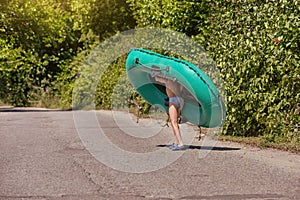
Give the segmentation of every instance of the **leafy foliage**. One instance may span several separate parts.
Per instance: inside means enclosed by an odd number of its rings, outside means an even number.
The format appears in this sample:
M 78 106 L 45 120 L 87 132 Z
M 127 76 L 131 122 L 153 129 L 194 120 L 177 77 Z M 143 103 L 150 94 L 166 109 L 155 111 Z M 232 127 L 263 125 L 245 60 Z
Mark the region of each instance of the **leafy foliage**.
M 78 42 L 80 36 L 77 32 L 72 30 L 73 27 L 70 21 L 70 13 L 60 8 L 63 3 L 55 1 L 39 1 L 35 0 L 31 1 L 22 1 L 14 0 L 8 1 L 1 5 L 3 11 L 1 17 L 1 21 L 2 27 L 0 31 L 0 38 L 6 43 L 2 46 L 2 51 L 7 52 L 8 57 L 1 59 L 1 71 L 8 78 L 0 80 L 4 86 L 5 90 L 1 90 L 1 93 L 8 94 L 8 98 L 4 97 L 5 101 L 15 105 L 28 105 L 30 100 L 30 93 L 35 89 L 40 88 L 44 90 L 52 85 L 56 75 L 60 73 L 63 67 L 70 62 L 72 58 L 77 52 L 81 45 Z M 10 56 L 15 54 L 16 58 Z
M 280 0 L 276 1 L 266 0 L 251 0 L 247 1 L 237 0 L 206 0 L 200 1 L 160 0 L 2 0 L 0 6 L 0 96 L 1 102 L 20 106 L 30 105 L 33 101 L 38 101 L 42 98 L 53 99 L 61 106 L 69 108 L 72 103 L 72 95 L 74 88 L 74 81 L 83 62 L 97 45 L 107 38 L 118 32 L 138 27 L 160 27 L 182 32 L 191 37 L 205 48 L 216 63 L 224 83 L 226 92 L 227 112 L 227 121 L 224 127 L 224 134 L 239 136 L 261 136 L 265 145 L 277 142 L 291 143 L 300 146 L 300 115 L 295 113 L 300 103 L 300 28 L 300 6 L 298 0 Z M 125 55 L 112 62 L 98 84 L 96 106 L 100 108 L 111 108 L 111 96 L 119 78 L 124 76 Z M 145 113 L 149 108 L 137 94 L 132 95 L 145 106 Z M 81 83 L 81 92 L 89 85 Z M 90 95 L 83 92 L 77 95 Z M 43 103 L 47 106 L 52 103 Z
M 225 84 L 227 108 L 227 121 L 224 128 L 224 133 L 239 136 L 257 136 L 264 135 L 265 141 L 275 142 L 279 140 L 299 144 L 300 136 L 299 129 L 300 121 L 299 116 L 294 113 L 296 104 L 300 102 L 300 69 L 299 65 L 300 45 L 299 31 L 300 19 L 300 8 L 298 0 L 260 1 L 256 0 L 246 1 L 200 1 L 185 1 L 171 0 L 167 1 L 145 0 L 141 1 L 127 0 L 133 8 L 139 26 L 157 26 L 185 32 L 190 35 L 204 47 L 216 62 L 220 71 Z
M 299 138 L 299 130 L 291 128 L 299 125 L 299 115 L 294 115 L 295 106 L 300 100 L 299 92 L 300 90 L 299 80 L 300 76 L 299 58 L 300 48 L 300 39 L 299 34 L 295 33 L 299 30 L 300 21 L 299 17 L 300 11 L 297 1 L 267 1 L 263 3 L 254 0 L 246 3 L 236 1 L 224 3 L 218 2 L 213 6 L 219 7 L 218 12 L 213 13 L 211 20 L 215 20 L 211 29 L 211 37 L 209 50 L 218 64 L 226 84 L 228 113 L 228 120 L 225 131 L 229 134 L 249 136 L 268 135 L 274 136 L 279 135 L 291 134 Z
M 0 84 L 1 88 L 0 93 L 0 98 L 6 102 L 14 102 L 14 105 L 27 105 L 27 99 L 30 98 L 30 93 L 34 88 L 35 85 L 42 84 L 42 81 L 38 77 L 44 75 L 43 64 L 36 55 L 29 51 L 24 51 L 21 47 L 17 48 L 13 48 L 13 45 L 9 44 L 7 41 L 0 39 L 0 44 L 2 47 L 0 51 L 0 62 L 2 63 L 0 66 Z
M 127 0 L 133 11 L 139 27 L 152 26 L 166 28 L 170 28 L 176 31 L 183 32 L 190 36 L 198 34 L 207 35 L 206 27 L 208 23 L 207 18 L 211 10 L 210 6 L 210 1 L 202 1 L 192 0 L 188 1 L 170 0 L 166 0 L 162 1 L 158 0 Z
M 35 93 L 46 94 L 50 98 L 56 96 L 61 96 L 61 101 L 64 106 L 70 105 L 70 99 L 73 82 L 80 64 L 80 60 L 84 60 L 90 49 L 99 43 L 99 39 L 102 40 L 118 31 L 135 26 L 135 22 L 132 18 L 125 1 L 81 0 L 2 0 L 0 7 L 2 12 L 0 16 L 1 63 L 0 70 L 1 91 L 0 92 L 1 100 L 10 104 L 22 106 L 29 105 L 32 101 Z

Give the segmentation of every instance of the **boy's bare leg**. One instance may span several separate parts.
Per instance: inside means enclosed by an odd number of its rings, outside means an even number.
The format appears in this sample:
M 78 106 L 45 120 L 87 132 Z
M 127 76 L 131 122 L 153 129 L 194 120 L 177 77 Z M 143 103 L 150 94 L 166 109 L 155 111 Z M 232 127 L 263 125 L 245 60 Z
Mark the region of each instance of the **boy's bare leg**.
M 169 114 L 172 127 L 174 136 L 175 138 L 175 143 L 179 145 L 179 146 L 183 146 L 183 142 L 181 136 L 178 123 L 178 110 L 174 104 L 172 103 L 170 103 L 169 110 Z

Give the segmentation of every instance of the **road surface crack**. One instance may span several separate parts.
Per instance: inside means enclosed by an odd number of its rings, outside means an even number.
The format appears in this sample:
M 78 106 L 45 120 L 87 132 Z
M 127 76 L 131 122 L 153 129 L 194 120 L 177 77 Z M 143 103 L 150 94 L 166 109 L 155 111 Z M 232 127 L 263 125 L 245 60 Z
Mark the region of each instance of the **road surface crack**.
M 103 187 L 93 180 L 92 176 L 91 176 L 92 174 L 85 169 L 84 166 L 83 166 L 75 160 L 73 160 L 73 164 L 76 166 L 80 168 L 83 173 L 85 177 L 88 181 L 89 182 L 93 185 L 95 185 L 97 189 L 96 191 L 98 192 L 102 190 L 103 188 Z

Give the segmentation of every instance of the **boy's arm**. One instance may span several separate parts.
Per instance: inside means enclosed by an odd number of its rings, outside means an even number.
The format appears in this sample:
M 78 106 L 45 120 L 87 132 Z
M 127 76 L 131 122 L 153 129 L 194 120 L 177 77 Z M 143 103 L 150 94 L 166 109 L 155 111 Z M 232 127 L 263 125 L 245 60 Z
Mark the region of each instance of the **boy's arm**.
M 161 77 L 155 76 L 155 80 L 161 83 L 162 83 L 166 84 L 167 80 L 167 79 Z

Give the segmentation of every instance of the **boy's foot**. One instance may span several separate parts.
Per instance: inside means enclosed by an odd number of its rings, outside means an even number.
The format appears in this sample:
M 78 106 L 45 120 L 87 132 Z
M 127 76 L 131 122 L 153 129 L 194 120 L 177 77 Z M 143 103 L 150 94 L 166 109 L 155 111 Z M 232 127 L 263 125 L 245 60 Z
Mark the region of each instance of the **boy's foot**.
M 177 145 L 173 148 L 172 147 L 172 151 L 175 151 L 184 150 L 188 148 L 184 145 L 181 146 Z
M 173 143 L 167 147 L 169 147 L 169 149 L 172 149 L 176 147 L 176 146 L 178 146 Z

